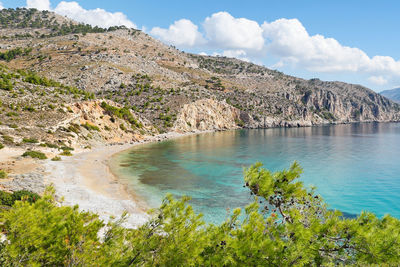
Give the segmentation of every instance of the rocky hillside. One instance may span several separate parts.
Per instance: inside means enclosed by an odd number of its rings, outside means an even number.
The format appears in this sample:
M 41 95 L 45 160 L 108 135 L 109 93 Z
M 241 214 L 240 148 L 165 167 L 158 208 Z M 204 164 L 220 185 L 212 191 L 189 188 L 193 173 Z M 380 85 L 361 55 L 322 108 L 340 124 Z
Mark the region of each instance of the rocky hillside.
M 396 102 L 400 102 L 400 88 L 394 88 L 396 89 L 387 90 L 380 92 L 380 94 L 389 99 Z
M 3 67 L 0 80 L 2 108 L 0 115 L 2 136 L 15 136 L 19 145 L 29 134 L 35 139 L 47 139 L 51 142 L 84 143 L 137 139 L 145 135 L 161 133 L 173 130 L 182 132 L 199 130 L 228 129 L 243 127 L 254 128 L 307 126 L 334 123 L 400 121 L 400 106 L 395 103 L 365 87 L 338 82 L 325 82 L 317 79 L 307 80 L 294 77 L 253 64 L 230 58 L 203 56 L 185 53 L 159 42 L 141 31 L 122 27 L 106 29 L 95 28 L 77 23 L 49 12 L 23 9 L 0 10 L 0 63 Z

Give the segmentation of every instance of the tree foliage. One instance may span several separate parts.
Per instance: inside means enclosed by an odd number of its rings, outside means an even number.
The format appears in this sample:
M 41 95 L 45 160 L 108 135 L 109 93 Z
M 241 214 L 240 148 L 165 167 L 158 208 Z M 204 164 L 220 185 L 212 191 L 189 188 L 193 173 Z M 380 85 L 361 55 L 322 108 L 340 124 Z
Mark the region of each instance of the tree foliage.
M 261 164 L 257 163 L 245 171 L 245 182 L 255 200 L 242 210 L 236 208 L 230 218 L 220 225 L 206 224 L 200 215 L 196 214 L 188 203 L 188 196 L 176 201 L 170 194 L 165 198 L 161 206 L 152 213 L 152 219 L 137 229 L 127 229 L 122 226 L 126 215 L 105 225 L 96 215 L 79 211 L 78 207 L 59 207 L 54 200 L 54 192 L 50 190 L 44 197 L 33 203 L 18 200 L 11 209 L 3 211 L 0 216 L 2 227 L 7 239 L 1 246 L 1 262 L 3 266 L 16 266 L 21 265 L 42 266 L 294 266 L 315 265 L 319 266 L 350 265 L 397 265 L 400 261 L 400 221 L 390 216 L 378 218 L 374 215 L 366 212 L 354 219 L 346 219 L 337 211 L 330 211 L 320 196 L 315 193 L 314 189 L 306 189 L 298 179 L 302 170 L 296 162 L 287 170 L 273 173 L 263 168 Z M 100 239 L 99 232 L 103 233 Z

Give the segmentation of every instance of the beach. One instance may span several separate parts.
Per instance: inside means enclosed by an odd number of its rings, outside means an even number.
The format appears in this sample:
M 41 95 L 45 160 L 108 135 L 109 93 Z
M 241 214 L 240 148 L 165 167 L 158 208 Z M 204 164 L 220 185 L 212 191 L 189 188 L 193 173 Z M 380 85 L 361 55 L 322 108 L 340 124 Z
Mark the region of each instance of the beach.
M 61 161 L 52 161 L 48 160 L 43 163 L 44 169 L 44 183 L 48 185 L 52 184 L 56 191 L 56 195 L 61 204 L 70 206 L 79 205 L 80 210 L 92 212 L 98 214 L 101 219 L 107 222 L 113 217 L 119 218 L 126 211 L 129 215 L 123 227 L 131 228 L 135 228 L 146 222 L 150 217 L 146 212 L 146 208 L 139 199 L 135 197 L 134 192 L 128 191 L 124 184 L 120 183 L 110 170 L 109 165 L 112 156 L 137 145 L 153 142 L 158 142 L 189 135 L 198 134 L 203 132 L 180 133 L 172 132 L 168 133 L 148 137 L 140 142 L 99 145 L 90 150 L 80 151 L 76 151 L 72 157 L 63 157 Z
M 78 153 L 71 157 L 66 157 L 60 162 L 49 161 L 45 163 L 46 171 L 45 178 L 46 184 L 53 184 L 56 190 L 56 195 L 58 199 L 63 198 L 62 205 L 79 205 L 80 209 L 84 211 L 89 211 L 98 214 L 103 221 L 108 222 L 111 217 L 119 217 L 126 211 L 129 215 L 124 225 L 125 227 L 134 228 L 146 222 L 149 217 L 144 210 L 139 207 L 136 200 L 125 189 L 124 185 L 118 183 L 115 176 L 109 171 L 108 162 L 112 155 L 129 148 L 136 144 L 123 144 L 125 145 L 101 146 L 94 148 L 90 151 Z

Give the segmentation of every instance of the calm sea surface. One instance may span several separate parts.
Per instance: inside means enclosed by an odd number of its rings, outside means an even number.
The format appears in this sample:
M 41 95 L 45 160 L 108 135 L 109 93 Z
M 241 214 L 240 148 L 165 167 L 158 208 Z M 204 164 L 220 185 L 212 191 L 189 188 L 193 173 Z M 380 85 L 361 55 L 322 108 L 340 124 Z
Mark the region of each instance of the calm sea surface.
M 270 170 L 277 171 L 288 167 L 296 159 L 304 169 L 301 179 L 306 186 L 314 185 L 332 209 L 338 209 L 349 214 L 357 214 L 364 210 L 372 211 L 380 216 L 388 213 L 400 219 L 400 124 L 391 123 L 379 124 L 374 123 L 303 128 L 254 130 L 242 130 L 213 133 L 190 136 L 155 144 L 141 145 L 115 156 L 112 162 L 112 169 L 124 183 L 151 207 L 157 207 L 168 192 L 177 197 L 187 195 L 192 197 L 191 203 L 195 210 L 204 214 L 206 220 L 210 222 L 220 222 L 225 219 L 228 211 L 238 207 L 243 207 L 251 201 L 249 193 L 243 186 L 243 169 L 258 161 L 263 163 Z

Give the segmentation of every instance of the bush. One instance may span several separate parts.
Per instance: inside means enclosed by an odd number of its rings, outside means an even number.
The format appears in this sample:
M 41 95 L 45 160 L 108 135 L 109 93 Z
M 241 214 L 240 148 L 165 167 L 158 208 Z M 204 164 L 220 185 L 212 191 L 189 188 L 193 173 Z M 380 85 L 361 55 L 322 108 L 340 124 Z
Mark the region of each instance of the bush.
M 59 154 L 62 156 L 73 156 L 73 154 L 69 151 L 65 151 Z
M 33 203 L 26 201 L 17 202 L 9 209 L 3 210 L 0 214 L 1 227 L 7 241 L 2 243 L 0 253 L 2 266 L 198 266 L 397 266 L 400 261 L 400 220 L 387 215 L 380 219 L 371 213 L 363 212 L 359 217 L 350 219 L 344 218 L 340 212 L 329 210 L 320 196 L 312 189 L 305 188 L 299 178 L 302 170 L 296 162 L 289 169 L 273 173 L 265 169 L 259 163 L 252 166 L 245 171 L 244 183 L 253 197 L 249 199 L 250 203 L 243 209 L 235 209 L 226 221 L 218 225 L 207 225 L 200 216 L 188 205 L 189 197 L 184 197 L 179 201 L 168 195 L 148 222 L 136 229 L 126 229 L 122 227 L 126 216 L 116 221 L 111 221 L 106 227 L 97 215 L 82 211 L 77 207 L 59 206 L 55 200 L 54 189 L 49 188 L 42 198 Z M 0 198 L 9 203 L 10 197 L 6 194 L 0 194 Z M 104 239 L 100 240 L 100 231 Z
M 0 179 L 4 179 L 8 177 L 8 175 L 6 171 L 2 170 L 0 170 Z
M 27 151 L 21 156 L 26 157 L 36 158 L 42 160 L 47 159 L 47 157 L 44 153 L 37 151 Z
M 121 119 L 123 119 L 127 121 L 134 127 L 138 128 L 142 128 L 144 126 L 139 122 L 136 120 L 132 114 L 129 109 L 130 108 L 124 107 L 125 108 L 120 108 L 109 105 L 105 102 L 103 102 L 102 101 L 101 106 L 109 116 L 115 116 Z M 114 119 L 113 123 L 115 121 Z
M 29 203 L 33 203 L 40 199 L 39 195 L 35 193 L 23 190 L 22 191 L 18 191 L 11 193 L 6 192 L 4 191 L 0 191 L 0 205 L 5 206 L 12 206 L 15 202 L 16 201 L 22 201 L 20 200 L 26 201 Z
M 0 191 L 0 205 L 5 206 L 12 206 L 14 202 L 12 197 L 12 193 L 9 193 L 4 191 Z
M 61 150 L 66 151 L 74 151 L 74 148 L 65 146 L 64 146 L 60 148 Z
M 83 127 L 88 130 L 91 131 L 100 131 L 99 127 L 88 123 L 87 121 L 85 124 L 82 124 L 82 128 Z
M 12 198 L 14 202 L 17 201 L 23 200 L 29 202 L 29 203 L 33 203 L 40 199 L 40 196 L 37 194 L 29 191 L 23 190 L 19 191 L 17 191 L 12 194 Z
M 13 137 L 5 135 L 2 136 L 4 142 L 8 144 L 14 144 L 14 140 Z
M 61 161 L 61 157 L 57 156 L 55 156 L 55 157 L 50 160 L 52 161 Z
M 37 139 L 33 138 L 23 138 L 23 143 L 39 143 L 39 141 Z
M 0 145 L 0 150 L 4 148 L 5 147 L 1 142 Z
M 49 143 L 43 143 L 45 144 L 41 144 L 41 146 L 51 148 L 59 149 L 59 146 L 55 144 Z

